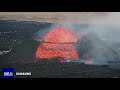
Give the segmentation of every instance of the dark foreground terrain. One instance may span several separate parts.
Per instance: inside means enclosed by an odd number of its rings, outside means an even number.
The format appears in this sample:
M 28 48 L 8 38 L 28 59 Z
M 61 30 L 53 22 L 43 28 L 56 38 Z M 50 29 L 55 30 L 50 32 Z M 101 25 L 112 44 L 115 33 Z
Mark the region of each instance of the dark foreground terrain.
M 48 24 L 33 22 L 24 22 L 6 21 L 0 21 L 0 49 L 1 53 L 0 58 L 0 78 L 2 74 L 2 68 L 10 67 L 15 69 L 15 72 L 30 72 L 33 74 L 30 76 L 14 76 L 17 78 L 58 78 L 119 78 L 120 76 L 120 69 L 111 68 L 109 65 L 86 65 L 82 63 L 73 62 L 67 63 L 63 63 L 57 62 L 57 58 L 53 59 L 49 60 L 51 61 L 44 60 L 42 61 L 38 60 L 36 61 L 35 57 L 34 59 L 34 55 L 36 51 L 38 46 L 40 43 L 35 40 L 32 38 L 36 32 L 50 26 L 51 24 L 48 23 Z M 8 53 L 3 52 L 5 51 L 8 51 Z

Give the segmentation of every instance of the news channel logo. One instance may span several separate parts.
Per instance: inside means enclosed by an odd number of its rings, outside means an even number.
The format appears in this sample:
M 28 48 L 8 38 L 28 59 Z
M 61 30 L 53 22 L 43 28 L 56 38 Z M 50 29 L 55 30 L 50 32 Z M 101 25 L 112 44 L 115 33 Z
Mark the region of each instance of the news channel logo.
M 3 76 L 2 74 L 3 78 L 14 78 L 14 69 L 12 68 L 3 68 Z

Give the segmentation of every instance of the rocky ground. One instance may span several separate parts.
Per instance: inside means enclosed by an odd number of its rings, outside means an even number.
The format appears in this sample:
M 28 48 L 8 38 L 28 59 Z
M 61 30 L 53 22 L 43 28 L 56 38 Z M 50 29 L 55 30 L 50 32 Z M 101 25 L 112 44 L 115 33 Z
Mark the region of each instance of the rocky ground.
M 64 63 L 54 62 L 58 60 L 52 58 L 51 62 L 46 61 L 40 62 L 35 62 L 33 57 L 37 47 L 38 47 L 39 43 L 32 39 L 26 39 L 28 34 L 31 35 L 30 33 L 33 32 L 34 29 L 36 29 L 34 32 L 38 31 L 40 26 L 36 25 L 38 24 L 33 25 L 29 24 L 25 24 L 21 22 L 23 24 L 18 23 L 18 25 L 15 21 L 16 24 L 4 24 L 6 23 L 2 21 L 1 27 L 2 29 L 4 25 L 4 29 L 2 32 L 1 36 L 2 38 L 2 33 L 3 34 L 5 34 L 4 36 L 11 36 L 11 38 L 18 38 L 18 40 L 21 39 L 23 40 L 24 37 L 19 37 L 21 36 L 25 36 L 25 40 L 20 43 L 15 45 L 11 52 L 5 55 L 0 56 L 0 78 L 2 74 L 2 72 L 1 74 L 2 68 L 9 67 L 11 67 L 15 69 L 15 72 L 31 72 L 32 74 L 32 75 L 28 77 L 33 78 L 119 78 L 120 76 L 120 69 L 118 69 L 110 68 L 109 66 L 105 65 L 87 65 L 80 63 L 73 62 L 69 63 Z M 55 13 L 49 12 L 26 12 L 28 13 L 22 12 L 0 12 L 0 19 L 3 20 L 10 20 L 33 21 L 59 23 L 70 22 L 77 23 L 83 21 L 85 21 L 93 17 L 94 18 L 97 16 L 106 15 L 106 13 L 85 12 L 65 12 L 67 13 L 59 12 L 53 12 Z M 12 30 L 13 33 L 13 31 L 14 29 L 16 34 L 9 32 L 11 33 L 9 34 L 11 35 L 6 35 L 10 33 L 5 33 L 4 32 L 5 29 L 6 31 L 5 32 Z M 28 76 L 14 76 L 17 78 L 25 78 Z M 23 30 L 22 33 L 17 33 L 18 31 L 16 30 L 20 29 L 19 31 Z M 9 25 L 9 29 L 8 27 Z

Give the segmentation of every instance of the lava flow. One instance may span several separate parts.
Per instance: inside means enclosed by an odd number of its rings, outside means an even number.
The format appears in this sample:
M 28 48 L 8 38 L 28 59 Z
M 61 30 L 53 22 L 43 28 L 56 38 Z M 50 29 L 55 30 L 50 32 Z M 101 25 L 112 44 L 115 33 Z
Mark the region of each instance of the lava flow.
M 35 54 L 35 58 L 43 58 L 41 59 L 45 58 L 49 59 L 58 57 L 63 58 L 71 59 L 75 60 L 79 59 L 78 56 L 76 49 L 75 43 L 76 43 L 78 39 L 76 33 L 74 31 L 61 27 L 57 27 L 59 28 L 56 28 L 52 30 L 49 31 L 45 36 L 42 43 L 39 46 Z

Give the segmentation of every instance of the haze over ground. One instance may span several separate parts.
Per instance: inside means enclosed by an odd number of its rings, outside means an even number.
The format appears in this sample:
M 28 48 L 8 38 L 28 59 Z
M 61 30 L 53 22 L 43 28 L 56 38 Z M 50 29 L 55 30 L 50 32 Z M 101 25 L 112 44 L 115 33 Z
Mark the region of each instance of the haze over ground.
M 94 18 L 99 16 L 103 16 L 108 14 L 108 12 L 0 12 L 0 19 L 16 20 L 30 20 L 34 21 L 47 22 L 55 22 L 59 23 L 63 22 L 61 23 L 66 22 L 70 22 L 79 23 L 77 22 L 81 23 L 83 21 L 90 20 L 88 19 Z

